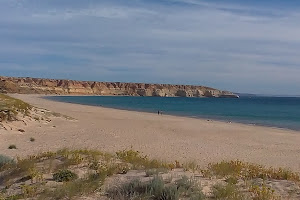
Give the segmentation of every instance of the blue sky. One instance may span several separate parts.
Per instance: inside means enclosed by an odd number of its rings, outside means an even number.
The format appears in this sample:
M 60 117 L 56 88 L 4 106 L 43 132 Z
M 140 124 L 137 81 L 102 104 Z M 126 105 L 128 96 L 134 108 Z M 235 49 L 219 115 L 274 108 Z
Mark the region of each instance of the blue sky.
M 294 95 L 300 95 L 300 1 L 296 0 L 248 0 L 214 0 L 80 0 L 0 0 L 0 75 L 13 76 L 102 81 L 115 81 L 205 85 L 235 92 Z

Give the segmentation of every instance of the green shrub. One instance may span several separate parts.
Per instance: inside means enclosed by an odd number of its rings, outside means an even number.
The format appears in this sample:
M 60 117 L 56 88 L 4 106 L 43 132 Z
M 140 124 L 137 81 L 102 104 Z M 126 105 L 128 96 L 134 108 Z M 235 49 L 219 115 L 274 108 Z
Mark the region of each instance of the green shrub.
M 277 196 L 276 197 L 275 191 L 268 187 L 264 184 L 262 186 L 254 185 L 253 184 L 250 188 L 250 193 L 251 191 L 252 195 L 253 200 L 277 200 L 281 199 Z
M 34 142 L 35 140 L 35 138 L 31 137 L 30 140 L 30 142 Z
M 199 167 L 196 162 L 192 161 L 188 162 L 187 162 L 182 165 L 183 168 L 187 171 L 192 171 L 194 173 L 199 170 Z
M 108 191 L 108 194 L 109 198 L 114 199 L 151 199 L 158 200 L 162 199 L 167 200 L 175 200 L 179 199 L 179 194 L 176 186 L 174 185 L 166 186 L 162 178 L 156 177 L 155 178 L 150 181 L 151 182 L 143 183 L 139 180 L 134 180 L 119 187 Z
M 17 149 L 16 145 L 12 144 L 13 145 L 9 145 L 8 149 Z
M 13 195 L 6 197 L 5 200 L 18 200 L 22 198 L 22 195 Z M 1 198 L 1 200 L 2 200 L 2 199 Z
M 59 186 L 53 190 L 46 190 L 41 194 L 39 199 L 53 199 L 57 200 L 64 199 L 71 199 L 75 196 L 92 194 L 93 193 L 99 190 L 102 184 L 104 179 L 96 174 L 92 174 L 86 179 L 78 179 L 74 181 L 67 182 L 64 184 Z
M 135 180 L 128 183 L 126 183 L 121 186 L 107 191 L 109 198 L 114 199 L 143 199 L 148 200 L 146 199 L 157 200 L 177 200 L 181 198 L 186 199 L 197 200 L 201 200 L 205 198 L 199 187 L 191 180 L 186 177 L 176 182 L 176 184 L 165 184 L 164 180 L 160 177 L 156 176 L 151 181 L 144 183 L 139 180 Z
M 169 164 L 163 162 L 155 159 L 150 159 L 146 156 L 141 153 L 141 152 L 131 149 L 129 150 L 125 150 L 116 152 L 117 158 L 123 161 L 124 162 L 129 163 L 133 165 L 133 169 L 144 169 L 163 168 L 169 168 Z
M 145 184 L 144 184 L 139 180 L 134 180 L 130 182 L 122 185 L 122 186 L 114 188 L 110 188 L 107 192 L 110 199 L 134 199 L 138 197 L 142 194 L 144 194 L 146 193 L 146 189 Z
M 53 174 L 53 179 L 58 182 L 66 182 L 74 180 L 78 178 L 77 174 L 76 174 L 71 171 L 66 169 L 61 169 L 63 170 L 59 170 L 57 173 Z
M 18 177 L 23 177 L 28 176 L 28 173 L 29 169 L 33 169 L 35 164 L 35 161 L 30 159 L 21 159 L 17 157 L 16 159 L 17 160 L 10 163 L 8 163 L 1 168 L 0 171 L 4 171 L 9 169 L 9 173 L 5 173 L 1 175 L 1 181 L 4 183 L 10 180 L 14 179 Z
M 201 199 L 205 199 L 205 197 L 202 191 L 200 186 L 199 185 L 194 179 L 190 178 L 186 177 L 188 176 L 183 176 L 183 177 L 175 182 L 180 194 L 191 199 L 199 200 Z
M 235 177 L 232 176 L 228 177 L 225 181 L 226 183 L 233 184 L 237 184 L 238 183 L 238 179 Z
M 23 197 L 26 198 L 32 198 L 36 196 L 37 194 L 38 188 L 36 186 L 28 185 L 23 185 L 21 186 Z
M 29 114 L 31 109 L 32 109 L 32 106 L 27 103 L 24 102 L 18 99 L 13 98 L 9 96 L 2 94 L 0 94 L 0 104 L 1 102 L 3 106 L 2 107 L 10 111 L 15 114 L 19 113 L 19 112 L 25 115 L 27 115 Z
M 194 184 L 193 180 L 188 178 L 187 176 L 183 176 L 182 178 L 176 181 L 176 184 L 178 188 L 181 188 L 185 190 L 188 190 L 194 186 Z
M 158 195 L 154 197 L 154 199 L 161 200 L 161 199 L 170 200 L 179 200 L 179 196 L 180 196 L 179 192 L 176 186 L 177 185 L 171 185 L 169 186 L 165 186 L 162 191 L 163 192 L 156 194 Z
M 251 179 L 256 178 L 282 180 L 289 180 L 298 182 L 300 181 L 300 177 L 298 173 L 292 172 L 292 171 L 288 169 L 278 168 L 265 168 L 264 166 L 240 161 L 236 160 L 237 161 L 224 161 L 217 163 L 210 163 L 206 169 L 205 170 L 201 170 L 202 174 L 206 177 L 213 177 L 222 178 L 235 177 L 243 179 Z
M 219 184 L 221 183 L 214 185 L 213 188 L 212 193 L 214 198 L 218 200 L 241 200 L 248 199 L 238 190 L 237 186 L 236 186 L 232 184 Z
M 146 192 L 150 195 L 155 197 L 155 199 L 171 199 L 166 197 L 169 196 L 173 194 L 174 198 L 173 199 L 179 199 L 174 197 L 176 197 L 178 192 L 176 188 L 176 191 L 174 191 L 173 192 L 174 187 L 166 188 L 165 184 L 162 178 L 156 176 L 155 178 L 150 181 L 146 187 Z M 172 191 L 169 191 L 169 189 L 172 190 Z
M 108 193 L 110 198 L 113 199 L 148 199 L 161 200 L 159 199 L 168 200 L 178 200 L 179 198 L 179 194 L 176 186 L 174 185 L 166 186 L 161 178 L 156 177 L 151 181 L 147 183 L 143 183 L 139 180 L 135 180 L 124 185 L 114 190 L 109 191 Z
M 143 156 L 139 151 L 135 151 L 131 149 L 132 150 L 125 150 L 116 152 L 117 158 L 121 159 L 122 161 L 130 163 L 137 167 L 140 167 L 144 165 L 144 163 L 148 162 L 148 160 L 147 156 Z
M 6 165 L 9 164 L 15 163 L 14 162 L 14 160 L 9 157 L 2 155 L 0 155 L 0 168 L 1 168 Z

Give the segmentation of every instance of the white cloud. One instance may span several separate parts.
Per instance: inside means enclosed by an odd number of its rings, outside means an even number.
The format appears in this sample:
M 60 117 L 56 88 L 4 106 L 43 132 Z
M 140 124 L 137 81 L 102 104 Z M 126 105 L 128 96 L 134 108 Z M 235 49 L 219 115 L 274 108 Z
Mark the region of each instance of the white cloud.
M 0 66 L 2 72 L 11 75 L 20 73 L 29 76 L 43 76 L 48 75 L 54 78 L 68 78 L 113 81 L 126 81 L 201 84 L 237 91 L 267 93 L 290 93 L 299 94 L 299 80 L 295 77 L 300 71 L 300 58 L 297 54 L 300 50 L 300 16 L 292 12 L 287 12 L 273 8 L 264 9 L 255 7 L 231 5 L 192 0 L 179 0 L 188 4 L 184 7 L 180 4 L 158 3 L 148 3 L 144 1 L 133 1 L 129 4 L 112 1 L 70 1 L 66 0 L 46 2 L 31 0 L 15 1 L 2 0 L 4 7 L 0 6 L 0 60 L 4 61 Z M 19 68 L 14 67 L 8 68 L 8 60 L 11 65 Z M 257 88 L 258 84 L 262 85 L 261 89 Z

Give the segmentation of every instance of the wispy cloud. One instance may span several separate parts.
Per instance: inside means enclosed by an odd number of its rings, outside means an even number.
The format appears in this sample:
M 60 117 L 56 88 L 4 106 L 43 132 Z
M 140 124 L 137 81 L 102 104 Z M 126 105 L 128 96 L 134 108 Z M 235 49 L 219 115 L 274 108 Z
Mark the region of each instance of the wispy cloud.
M 234 1 L 230 3 L 195 0 L 170 0 L 154 1 L 138 0 L 134 1 L 58 0 L 47 1 L 29 0 L 0 0 L 0 66 L 1 74 L 6 75 L 83 79 L 105 81 L 152 82 L 188 84 L 202 84 L 229 90 L 244 92 L 288 94 L 299 94 L 300 57 L 297 55 L 300 50 L 300 16 L 297 12 L 299 8 L 287 6 L 280 9 L 275 6 L 261 6 L 257 3 L 249 4 L 242 3 L 238 4 Z

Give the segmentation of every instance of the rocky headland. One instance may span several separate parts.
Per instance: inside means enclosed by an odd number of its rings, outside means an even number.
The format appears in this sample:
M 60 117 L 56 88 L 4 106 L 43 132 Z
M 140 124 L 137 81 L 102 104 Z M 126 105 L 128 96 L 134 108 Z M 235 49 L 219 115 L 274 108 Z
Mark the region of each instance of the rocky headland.
M 183 85 L 159 84 L 131 83 L 111 82 L 78 81 L 70 80 L 40 79 L 42 78 L 31 78 L 1 77 L 0 75 L 0 92 L 5 93 L 35 94 L 46 94 L 69 95 L 109 95 L 144 96 L 173 97 L 221 97 L 236 98 L 239 97 L 231 92 L 225 91 L 203 86 Z

